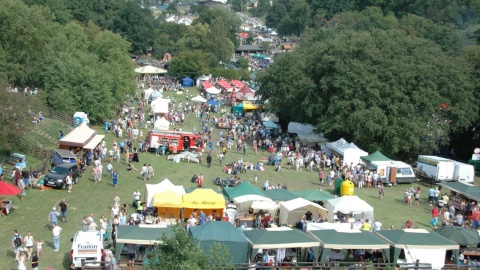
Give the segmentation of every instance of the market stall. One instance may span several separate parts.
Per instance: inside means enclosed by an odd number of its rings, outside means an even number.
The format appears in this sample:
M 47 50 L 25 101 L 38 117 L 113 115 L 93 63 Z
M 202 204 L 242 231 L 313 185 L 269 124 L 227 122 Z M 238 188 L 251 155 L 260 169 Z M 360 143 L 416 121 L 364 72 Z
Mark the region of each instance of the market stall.
M 468 184 L 461 182 L 447 182 L 443 183 L 438 184 L 450 190 L 450 195 L 449 204 L 453 205 L 456 209 L 460 210 L 462 202 L 464 202 L 464 205 L 467 205 L 473 201 L 477 204 L 480 200 L 480 187 Z
M 279 222 L 280 225 L 296 225 L 300 221 L 301 221 L 303 216 L 309 211 L 315 216 L 322 217 L 326 217 L 328 213 L 328 210 L 317 204 L 309 201 L 302 198 L 295 198 L 297 199 L 290 200 L 285 202 L 279 203 L 280 207 Z
M 186 209 L 184 209 L 184 217 L 189 217 L 196 208 L 198 211 L 202 210 L 207 213 L 212 213 L 214 212 L 222 217 L 223 217 L 223 212 L 226 206 L 225 198 L 220 194 L 211 189 L 203 188 L 198 188 L 191 192 L 192 193 L 183 194 L 182 199 L 182 207 Z
M 323 248 L 320 255 L 320 262 L 326 261 L 329 253 L 332 249 L 337 249 L 344 250 L 348 249 L 357 250 L 359 249 L 364 250 L 383 250 L 387 257 L 389 254 L 390 245 L 386 241 L 369 231 L 348 230 L 346 231 L 331 229 L 326 230 L 311 230 L 306 233 L 321 243 L 319 244 Z
M 161 225 L 131 225 L 127 226 L 117 226 L 117 232 L 115 246 L 115 258 L 118 260 L 124 248 L 125 244 L 133 244 L 150 246 L 161 242 L 160 240 L 164 235 L 168 238 L 173 237 L 173 230 L 171 226 Z
M 163 218 L 180 218 L 180 210 L 182 207 L 182 195 L 177 193 L 172 190 L 167 190 L 167 191 L 160 193 L 155 194 L 153 201 L 153 206 L 157 208 L 157 216 Z
M 292 229 L 287 227 L 282 227 L 278 228 L 270 228 L 259 230 L 249 230 L 245 231 L 245 234 L 249 243 L 251 250 L 251 260 L 255 257 L 260 248 L 264 252 L 269 249 L 276 250 L 282 249 L 299 248 L 306 248 L 315 247 L 318 251 L 319 242 L 301 231 L 296 229 Z
M 232 263 L 239 264 L 248 262 L 248 252 L 249 248 L 248 241 L 243 231 L 235 227 L 229 222 L 209 222 L 202 225 L 196 226 L 192 226 L 188 229 L 190 234 L 200 245 L 200 246 L 205 253 L 210 255 L 215 244 L 215 243 L 219 243 L 225 247 L 229 252 L 230 256 L 233 258 Z
M 404 229 L 402 230 L 383 230 L 375 232 L 377 235 L 390 244 L 390 261 L 396 263 L 415 263 L 418 259 L 419 263 L 430 264 L 433 269 L 440 269 L 444 266 L 446 251 L 448 250 L 452 250 L 456 258 L 458 258 L 459 245 L 434 232 L 430 232 L 424 229 Z M 403 249 L 404 258 L 400 256 Z
M 91 129 L 86 123 L 82 123 L 59 140 L 59 144 L 58 148 L 61 149 L 68 149 L 68 150 L 72 149 L 75 153 L 82 149 L 91 150 L 98 146 L 99 143 L 104 139 L 105 135 L 97 135 L 95 130 Z
M 372 221 L 374 217 L 374 211 L 373 207 L 363 200 L 356 196 L 343 196 L 327 200 L 326 208 L 328 211 L 328 222 L 336 222 L 340 215 L 348 215 L 356 220 L 364 220 L 368 219 Z
M 170 190 L 176 193 L 177 194 L 181 195 L 186 193 L 184 187 L 180 185 L 174 185 L 169 179 L 165 178 L 163 181 L 157 184 L 146 184 L 146 197 L 147 207 L 152 207 L 154 204 L 154 198 L 155 194 L 162 193 L 166 191 Z
M 326 144 L 326 152 L 342 156 L 343 161 L 342 165 L 346 165 L 350 166 L 351 164 L 356 165 L 361 162 L 361 156 L 367 156 L 368 152 L 364 151 L 357 146 L 353 143 L 349 143 L 344 139 L 342 138 L 336 141 Z
M 391 159 L 387 157 L 379 151 L 377 151 L 367 156 L 363 156 L 362 155 L 361 160 L 367 164 L 369 164 L 375 161 L 391 161 Z

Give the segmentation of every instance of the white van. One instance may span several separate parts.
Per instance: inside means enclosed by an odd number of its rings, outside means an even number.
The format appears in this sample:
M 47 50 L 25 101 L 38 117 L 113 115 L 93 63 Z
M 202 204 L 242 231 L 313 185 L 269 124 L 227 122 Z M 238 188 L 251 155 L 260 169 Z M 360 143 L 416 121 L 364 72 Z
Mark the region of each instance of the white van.
M 474 166 L 469 164 L 459 162 L 455 161 L 454 181 L 469 183 L 473 184 L 475 179 L 475 173 Z
M 414 183 L 417 179 L 417 178 L 411 166 L 403 162 L 399 161 L 373 161 L 370 165 L 376 170 L 379 176 L 383 183 L 387 184 L 406 183 Z
M 104 243 L 103 234 L 98 231 L 92 230 L 94 231 L 81 231 L 77 232 L 72 240 L 72 246 L 70 254 L 70 258 L 72 263 L 74 263 L 76 268 L 82 268 L 82 260 L 85 260 L 85 265 L 90 266 L 102 266 L 99 262 L 104 261 L 105 253 L 103 243 Z

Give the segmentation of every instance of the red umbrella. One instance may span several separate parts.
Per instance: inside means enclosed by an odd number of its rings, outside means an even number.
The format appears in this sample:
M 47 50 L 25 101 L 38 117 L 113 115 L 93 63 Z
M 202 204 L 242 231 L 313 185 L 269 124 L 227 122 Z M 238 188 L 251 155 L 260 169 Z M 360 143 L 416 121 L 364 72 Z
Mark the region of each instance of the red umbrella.
M 0 196 L 15 196 L 21 193 L 21 189 L 9 183 L 2 181 L 0 181 Z

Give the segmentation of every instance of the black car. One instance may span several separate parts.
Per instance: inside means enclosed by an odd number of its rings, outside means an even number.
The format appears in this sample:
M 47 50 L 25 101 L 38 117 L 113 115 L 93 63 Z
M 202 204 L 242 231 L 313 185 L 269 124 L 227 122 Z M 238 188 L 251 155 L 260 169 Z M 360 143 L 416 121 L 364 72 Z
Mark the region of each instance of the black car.
M 78 184 L 79 170 L 76 163 L 64 163 L 55 166 L 45 175 L 44 180 L 44 185 L 49 186 L 65 189 L 67 187 L 66 180 L 67 175 L 71 173 L 72 175 L 72 181 L 74 184 Z

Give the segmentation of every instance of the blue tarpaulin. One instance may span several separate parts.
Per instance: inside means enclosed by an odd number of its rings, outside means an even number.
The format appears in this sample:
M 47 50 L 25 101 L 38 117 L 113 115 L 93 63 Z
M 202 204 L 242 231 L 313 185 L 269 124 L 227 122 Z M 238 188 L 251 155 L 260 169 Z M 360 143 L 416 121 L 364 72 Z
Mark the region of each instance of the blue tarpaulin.
M 192 87 L 194 84 L 194 80 L 188 77 L 184 77 L 182 80 L 182 86 L 185 87 Z
M 212 99 L 209 99 L 207 102 L 208 105 L 218 105 L 220 104 L 216 101 Z

